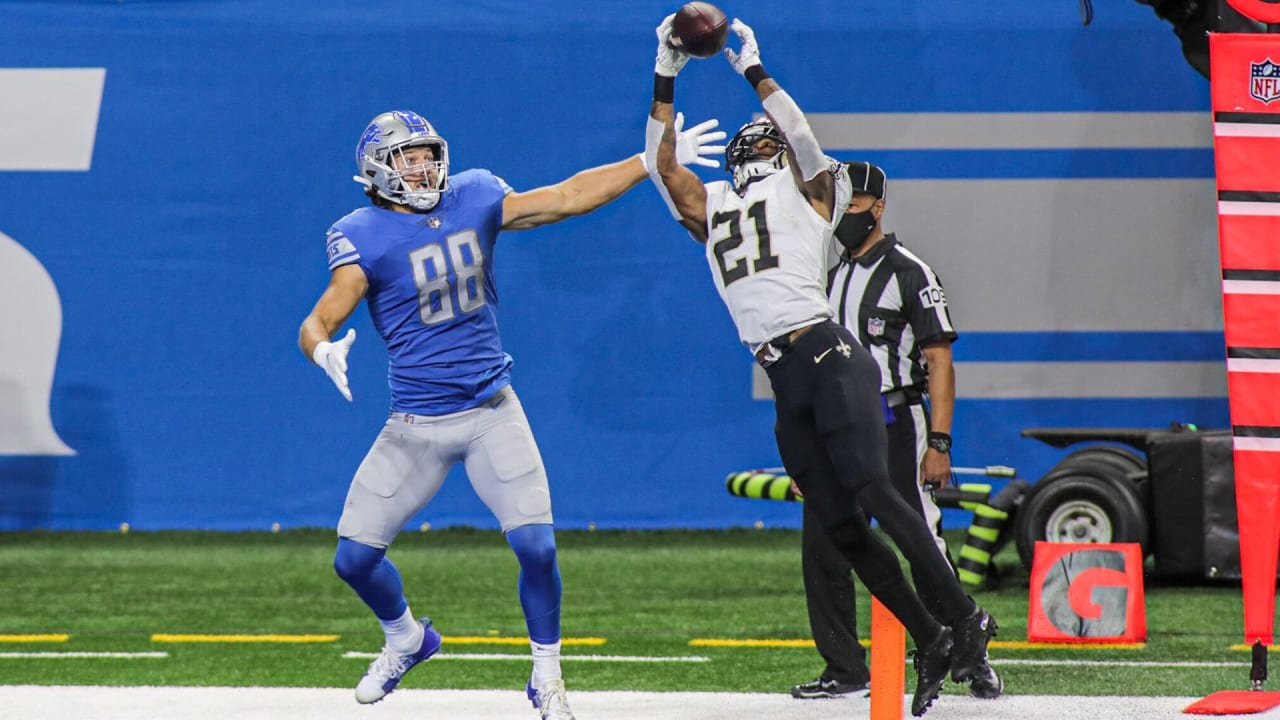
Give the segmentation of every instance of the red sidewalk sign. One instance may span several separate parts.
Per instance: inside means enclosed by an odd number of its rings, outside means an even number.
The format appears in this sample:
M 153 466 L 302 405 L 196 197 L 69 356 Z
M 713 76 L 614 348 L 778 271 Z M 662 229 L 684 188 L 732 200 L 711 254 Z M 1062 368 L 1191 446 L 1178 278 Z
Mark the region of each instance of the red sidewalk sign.
M 1246 643 L 1273 643 L 1277 557 L 1280 550 L 1280 227 L 1280 34 L 1214 33 L 1210 35 L 1211 83 L 1217 189 L 1229 401 L 1232 429 Z M 1262 22 L 1280 22 L 1280 3 L 1273 0 L 1229 0 L 1232 7 Z
M 1133 643 L 1146 641 L 1146 631 L 1142 549 L 1138 543 L 1085 544 L 1077 543 L 1058 543 L 1039 541 L 1035 546 L 1031 577 L 1027 640 L 1034 642 L 1067 643 Z

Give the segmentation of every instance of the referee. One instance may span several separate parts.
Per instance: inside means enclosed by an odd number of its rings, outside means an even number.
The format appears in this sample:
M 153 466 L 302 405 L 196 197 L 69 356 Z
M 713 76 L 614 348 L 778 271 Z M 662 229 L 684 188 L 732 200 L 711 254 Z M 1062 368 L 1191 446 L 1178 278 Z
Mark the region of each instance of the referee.
M 865 162 L 845 163 L 854 186 L 853 196 L 834 234 L 839 261 L 828 277 L 828 297 L 839 321 L 870 351 L 880 370 L 883 413 L 888 433 L 889 472 L 895 488 L 930 525 L 938 551 L 952 561 L 940 533 L 942 516 L 929 489 L 948 485 L 951 475 L 950 448 L 955 389 L 951 344 L 957 338 L 940 281 L 928 264 L 900 244 L 894 234 L 885 234 L 880 226 L 886 203 L 886 177 L 881 167 Z M 827 667 L 817 679 L 792 687 L 795 698 L 837 697 L 866 689 L 870 678 L 865 651 L 857 640 L 855 621 L 855 589 L 850 565 L 837 551 L 808 504 L 804 507 L 802 562 L 811 631 Z M 990 699 L 1000 696 L 1003 682 L 986 662 L 969 682 L 972 696 Z M 917 593 L 935 616 L 943 614 L 934 592 L 916 576 Z

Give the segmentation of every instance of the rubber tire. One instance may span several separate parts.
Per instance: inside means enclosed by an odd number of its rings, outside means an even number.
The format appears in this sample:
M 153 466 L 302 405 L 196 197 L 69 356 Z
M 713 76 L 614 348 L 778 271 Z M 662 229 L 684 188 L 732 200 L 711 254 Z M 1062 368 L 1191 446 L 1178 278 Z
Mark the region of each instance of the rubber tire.
M 1146 515 L 1151 513 L 1150 481 L 1147 462 L 1141 455 L 1129 448 L 1115 445 L 1097 444 L 1075 449 L 1051 468 L 1050 472 L 1066 467 L 1078 467 L 1086 465 L 1102 465 L 1113 468 L 1118 471 L 1117 480 L 1126 481 L 1134 487 Z
M 1072 451 L 1051 468 L 1051 471 L 1076 463 L 1087 460 L 1112 464 L 1126 474 L 1147 471 L 1147 463 L 1138 453 L 1130 449 L 1113 445 L 1090 445 Z
M 1069 466 L 1052 471 L 1032 486 L 1032 490 L 1019 509 L 1015 524 L 1015 539 L 1019 556 L 1025 567 L 1031 569 L 1033 563 L 1035 542 L 1046 540 L 1046 524 L 1055 511 L 1068 503 L 1080 501 L 1088 503 L 1106 516 L 1111 526 L 1111 538 L 1097 538 L 1098 542 L 1135 542 L 1140 544 L 1144 557 L 1149 553 L 1149 524 L 1137 489 L 1121 478 L 1118 482 L 1115 467 L 1106 468 L 1092 463 Z

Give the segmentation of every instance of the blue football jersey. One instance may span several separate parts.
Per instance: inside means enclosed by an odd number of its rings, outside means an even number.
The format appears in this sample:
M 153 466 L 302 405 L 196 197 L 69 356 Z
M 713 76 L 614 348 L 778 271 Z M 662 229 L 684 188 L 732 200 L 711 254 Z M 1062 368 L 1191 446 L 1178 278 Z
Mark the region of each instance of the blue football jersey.
M 334 223 L 327 235 L 329 269 L 357 262 L 370 282 L 366 301 L 373 323 L 387 345 L 389 360 L 388 378 L 393 411 L 425 415 L 440 415 L 477 407 L 510 382 L 511 357 L 502 350 L 496 315 L 498 300 L 493 273 L 493 251 L 502 221 L 502 200 L 511 189 L 504 181 L 485 170 L 469 170 L 449 177 L 449 187 L 429 214 L 408 214 L 371 206 L 358 209 Z

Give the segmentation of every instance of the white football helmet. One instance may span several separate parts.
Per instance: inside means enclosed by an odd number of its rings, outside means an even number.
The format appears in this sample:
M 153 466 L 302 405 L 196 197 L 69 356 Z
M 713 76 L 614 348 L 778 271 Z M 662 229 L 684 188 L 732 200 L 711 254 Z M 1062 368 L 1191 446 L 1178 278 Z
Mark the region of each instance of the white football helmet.
M 767 176 L 787 166 L 786 140 L 767 117 L 752 121 L 742 126 L 728 144 L 725 153 L 726 170 L 732 173 L 734 188 L 739 191 L 753 178 Z M 778 146 L 777 152 L 771 156 L 761 155 L 756 148 L 757 143 L 765 139 L 773 140 Z
M 428 211 L 435 207 L 447 186 L 448 164 L 447 144 L 424 117 L 412 111 L 390 111 L 379 115 L 372 120 L 363 133 L 356 149 L 358 174 L 353 178 L 387 201 L 402 205 L 416 211 Z M 426 146 L 433 150 L 433 159 L 410 166 L 404 154 L 405 148 Z M 420 174 L 424 177 L 415 189 L 405 182 L 405 176 Z

